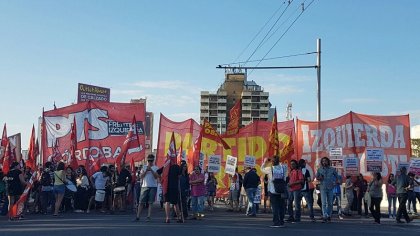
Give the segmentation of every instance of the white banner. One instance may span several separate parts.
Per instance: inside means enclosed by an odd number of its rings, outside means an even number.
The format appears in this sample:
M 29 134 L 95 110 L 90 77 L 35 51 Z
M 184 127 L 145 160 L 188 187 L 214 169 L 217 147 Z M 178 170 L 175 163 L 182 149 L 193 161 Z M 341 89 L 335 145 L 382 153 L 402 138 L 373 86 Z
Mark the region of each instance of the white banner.
M 235 173 L 236 168 L 237 164 L 237 157 L 232 156 L 228 155 L 227 154 L 227 159 L 225 169 L 225 173 L 231 175 L 232 177 Z

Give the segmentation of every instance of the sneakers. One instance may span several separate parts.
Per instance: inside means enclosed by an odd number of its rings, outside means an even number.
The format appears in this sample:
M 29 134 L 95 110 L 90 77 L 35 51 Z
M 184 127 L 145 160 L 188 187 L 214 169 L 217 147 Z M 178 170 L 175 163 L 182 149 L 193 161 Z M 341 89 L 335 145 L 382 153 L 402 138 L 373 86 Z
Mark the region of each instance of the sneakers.
M 284 228 L 285 227 L 284 224 L 274 224 L 269 227 L 273 228 Z

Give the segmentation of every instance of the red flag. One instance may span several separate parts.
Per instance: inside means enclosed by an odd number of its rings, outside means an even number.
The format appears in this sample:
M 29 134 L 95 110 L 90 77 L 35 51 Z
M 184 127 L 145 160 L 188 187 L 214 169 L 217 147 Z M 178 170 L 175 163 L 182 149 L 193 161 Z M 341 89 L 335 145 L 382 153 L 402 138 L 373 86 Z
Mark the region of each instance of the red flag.
M 36 170 L 32 175 L 28 183 L 25 188 L 24 192 L 23 193 L 15 204 L 10 208 L 9 215 L 10 218 L 16 218 L 22 214 L 23 212 L 25 203 L 28 197 L 34 181 L 36 178 L 37 174 Z
M 269 141 L 268 154 L 270 158 L 276 155 L 278 156 L 280 155 L 279 144 L 278 136 L 277 117 L 277 113 L 276 109 L 275 109 L 272 125 L 269 136 Z
M 9 173 L 10 167 L 10 159 L 12 151 L 10 146 L 10 142 L 7 142 L 7 143 L 3 160 L 3 171 L 4 175 L 7 175 L 8 171 Z
M 119 172 L 121 171 L 121 167 L 123 166 L 125 162 L 125 158 L 127 154 L 130 154 L 134 152 L 139 152 L 143 149 L 142 148 L 139 141 L 138 133 L 136 125 L 136 120 L 135 116 L 133 116 L 133 120 L 130 126 L 128 133 L 124 142 L 120 153 L 117 157 L 115 161 L 115 163 L 117 167 Z
M 207 120 L 208 119 L 204 119 L 202 127 L 203 130 L 202 131 L 203 137 L 211 139 L 222 144 L 225 150 L 226 149 L 230 149 L 230 147 L 220 136 L 217 132 Z
M 35 129 L 33 124 L 32 131 L 29 145 L 28 156 L 26 164 L 27 167 L 31 168 L 31 170 L 35 170 L 36 167 L 35 162 L 36 154 L 35 133 Z
M 6 147 L 8 142 L 7 134 L 6 123 L 4 125 L 1 141 L 0 144 L 0 160 L 1 162 L 4 156 L 6 151 Z
M 227 136 L 234 135 L 238 133 L 240 125 L 241 104 L 241 99 L 239 99 L 231 109 L 230 112 L 229 119 L 230 117 L 229 122 L 226 133 Z
M 135 183 L 136 179 L 136 175 L 135 166 L 134 158 L 132 158 L 130 162 L 130 168 L 132 179 L 132 183 Z
M 177 157 L 177 164 L 180 165 L 182 160 L 183 154 L 182 146 L 183 144 L 182 139 L 181 142 Z
M 73 169 L 74 170 L 76 170 L 78 167 L 78 162 L 76 158 L 77 143 L 77 139 L 76 120 L 74 115 L 73 125 L 72 123 L 71 130 L 71 134 L 70 139 L 71 137 L 70 152 L 70 159 L 68 163 Z
M 188 165 L 188 172 L 192 172 L 192 171 L 194 167 L 199 165 L 199 160 L 201 149 L 202 139 L 203 135 L 203 131 L 204 129 L 202 128 L 199 135 L 196 140 L 192 149 L 190 149 L 188 160 L 187 159 Z
M 167 191 L 168 187 L 168 179 L 170 166 L 176 164 L 176 159 L 177 155 L 175 143 L 175 139 L 174 132 L 172 132 L 171 140 L 170 141 L 168 150 L 165 163 L 163 167 L 162 176 L 161 175 L 161 180 L 163 195 L 165 195 Z

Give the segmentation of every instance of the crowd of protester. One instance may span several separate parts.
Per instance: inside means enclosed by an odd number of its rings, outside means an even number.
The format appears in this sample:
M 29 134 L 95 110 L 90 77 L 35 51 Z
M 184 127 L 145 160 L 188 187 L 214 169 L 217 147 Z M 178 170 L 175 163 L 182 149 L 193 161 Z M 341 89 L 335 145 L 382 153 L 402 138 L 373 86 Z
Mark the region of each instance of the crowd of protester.
M 388 217 L 400 223 L 413 221 L 411 216 L 417 216 L 416 204 L 420 199 L 420 177 L 408 172 L 403 166 L 396 175 L 390 174 L 387 180 L 378 172 L 373 173 L 369 181 L 363 175 L 353 176 L 342 176 L 340 171 L 332 167 L 329 159 L 325 157 L 320 160 L 320 166 L 312 175 L 306 166 L 305 160 L 290 160 L 290 167 L 280 162 L 278 156 L 264 159 L 260 169 L 247 167 L 240 173 L 237 168 L 235 174 L 229 176 L 229 191 L 226 195 L 227 210 L 233 212 L 243 212 L 248 217 L 256 217 L 260 212 L 273 214 L 273 227 L 284 227 L 285 222 L 296 223 L 301 221 L 303 211 L 302 198 L 311 222 L 330 223 L 334 212 L 339 220 L 356 215 L 373 218 L 374 223 L 380 224 L 382 215 L 380 209 L 383 198 L 383 185 L 388 202 Z M 221 200 L 218 191 L 218 183 L 214 174 L 197 166 L 189 174 L 186 161 L 171 165 L 166 175 L 163 168 L 156 167 L 154 155 L 148 155 L 147 164 L 138 167 L 131 174 L 129 166 L 124 166 L 118 171 L 114 165 L 101 166 L 99 171 L 89 176 L 85 167 L 81 165 L 75 170 L 61 162 L 57 163 L 47 162 L 40 169 L 31 189 L 30 196 L 24 205 L 24 210 L 16 217 L 10 217 L 10 220 L 24 219 L 26 213 L 50 214 L 56 218 L 66 212 L 87 213 L 94 212 L 114 214 L 118 211 L 135 211 L 135 223 L 144 217 L 144 221 L 151 221 L 154 203 L 157 198 L 165 212 L 164 223 L 170 223 L 172 218 L 181 224 L 187 220 L 200 220 L 204 218 L 205 206 L 206 202 L 209 214 L 214 211 L 216 200 Z M 13 162 L 7 175 L 0 171 L 0 214 L 5 215 L 21 196 L 32 175 L 32 171 L 19 163 Z M 317 203 L 322 212 L 318 219 L 314 213 L 314 196 L 317 196 Z M 163 176 L 167 176 L 167 190 L 162 192 L 160 188 Z M 147 209 L 147 213 L 142 218 L 142 211 Z M 397 199 L 399 204 L 397 209 Z

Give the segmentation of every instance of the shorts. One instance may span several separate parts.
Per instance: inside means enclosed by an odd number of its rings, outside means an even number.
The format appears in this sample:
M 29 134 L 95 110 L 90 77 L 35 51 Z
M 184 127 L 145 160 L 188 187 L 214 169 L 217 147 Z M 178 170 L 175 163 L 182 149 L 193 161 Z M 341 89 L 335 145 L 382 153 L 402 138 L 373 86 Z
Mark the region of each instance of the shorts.
M 143 203 L 147 203 L 152 204 L 155 200 L 157 191 L 157 187 L 142 187 L 141 189 L 140 198 L 140 202 Z
M 230 190 L 229 193 L 229 199 L 233 201 L 238 201 L 239 199 L 239 190 Z
M 66 187 L 65 184 L 60 184 L 62 185 L 54 185 L 54 186 L 53 190 L 55 194 L 64 194 L 65 192 Z

